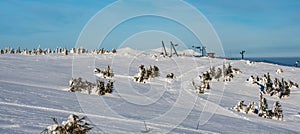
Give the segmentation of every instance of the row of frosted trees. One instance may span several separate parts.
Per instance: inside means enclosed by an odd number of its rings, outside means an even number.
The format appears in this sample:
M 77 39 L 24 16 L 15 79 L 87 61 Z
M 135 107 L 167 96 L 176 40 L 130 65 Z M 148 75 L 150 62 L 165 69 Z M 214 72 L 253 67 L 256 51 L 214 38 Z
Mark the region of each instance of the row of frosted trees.
M 57 48 L 52 50 L 49 48 L 44 49 L 38 48 L 28 49 L 26 48 L 22 50 L 19 46 L 17 49 L 16 49 L 9 47 L 8 48 L 2 49 L 0 49 L 0 54 L 15 54 L 32 55 L 38 55 L 55 54 L 61 54 L 68 55 L 69 53 L 80 54 L 86 54 L 90 53 L 95 54 L 115 53 L 117 52 L 116 49 L 109 50 L 105 50 L 104 48 L 99 49 L 95 49 L 88 51 L 87 49 L 83 48 L 72 48 L 69 50 L 65 48 Z

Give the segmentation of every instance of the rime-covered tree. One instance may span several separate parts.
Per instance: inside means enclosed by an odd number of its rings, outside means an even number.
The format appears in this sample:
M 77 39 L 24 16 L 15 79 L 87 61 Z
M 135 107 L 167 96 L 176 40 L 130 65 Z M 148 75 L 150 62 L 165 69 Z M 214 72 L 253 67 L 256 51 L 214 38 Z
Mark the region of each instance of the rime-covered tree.
M 56 118 L 52 118 L 55 124 L 53 125 L 48 126 L 46 129 L 41 132 L 41 134 L 48 134 L 50 132 L 52 134 L 85 134 L 91 130 L 92 128 L 89 123 L 88 124 L 85 120 L 86 117 L 79 118 L 79 116 L 72 114 L 68 117 L 68 119 L 67 121 L 63 121 L 62 124 L 59 124 Z
M 281 103 L 280 105 L 279 101 L 276 101 L 273 106 L 273 110 L 272 111 L 274 115 L 274 117 L 276 117 L 279 121 L 280 117 L 282 120 L 283 116 L 283 112 L 282 114 L 283 111 L 281 107 Z
M 268 109 L 268 106 L 266 98 L 265 99 L 260 91 L 260 95 L 259 108 L 259 116 L 261 116 L 265 114 L 267 109 Z
M 110 52 L 115 53 L 117 52 L 116 49 L 111 49 L 113 50 Z
M 105 93 L 105 88 L 104 83 L 105 85 L 104 81 L 102 81 L 98 80 L 96 86 L 96 91 L 100 97 L 100 95 L 104 95 Z
M 266 78 L 267 82 L 266 80 L 266 91 L 269 95 L 273 90 L 273 84 L 271 79 L 269 73 L 267 73 Z
M 112 93 L 113 87 L 113 82 L 112 81 L 108 81 L 108 83 L 106 85 L 105 92 L 108 93 Z
M 222 69 L 220 68 L 218 68 L 216 74 L 215 75 L 215 79 L 219 80 L 222 76 Z

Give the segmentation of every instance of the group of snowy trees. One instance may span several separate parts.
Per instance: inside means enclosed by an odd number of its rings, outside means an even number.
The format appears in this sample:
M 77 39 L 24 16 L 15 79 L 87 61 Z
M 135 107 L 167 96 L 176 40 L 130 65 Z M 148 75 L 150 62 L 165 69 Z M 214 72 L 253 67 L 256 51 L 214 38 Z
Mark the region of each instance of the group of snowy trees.
M 116 53 L 117 52 L 116 49 L 108 50 L 106 50 L 103 48 L 99 49 L 94 49 L 90 52 L 96 54 L 100 54 L 111 53 Z
M 230 63 L 226 64 L 223 64 L 222 69 L 220 68 L 215 69 L 215 67 L 210 67 L 209 71 L 208 71 L 210 79 L 215 79 L 219 81 L 222 77 L 223 75 L 223 81 L 232 81 L 230 80 L 234 77 L 234 73 L 239 73 L 241 72 L 240 69 L 236 68 L 233 68 Z
M 82 92 L 90 94 L 93 92 L 99 95 L 104 95 L 107 93 L 112 93 L 114 85 L 113 81 L 110 80 L 105 78 L 112 78 L 114 75 L 113 71 L 110 67 L 109 64 L 106 69 L 103 71 L 102 71 L 98 68 L 95 69 L 94 72 L 101 75 L 99 76 L 105 79 L 100 79 L 96 80 L 96 83 L 93 83 L 83 79 L 81 77 L 77 78 L 73 78 L 69 81 L 69 85 L 70 87 L 69 91 L 74 92 Z M 106 81 L 106 85 L 105 83 Z
M 22 50 L 21 50 L 19 46 L 16 50 L 13 48 L 5 48 L 4 50 L 0 49 L 0 54 L 15 54 L 32 55 L 44 55 L 52 53 L 53 55 L 54 53 L 68 55 L 69 51 L 67 49 L 63 48 L 57 48 L 54 50 L 53 51 L 49 48 L 42 50 L 44 49 L 38 48 L 34 48 L 31 50 L 30 50 L 26 48 Z
M 70 53 L 82 54 L 87 53 L 100 54 L 111 53 L 115 53 L 117 52 L 116 49 L 108 50 L 103 49 L 105 48 L 97 49 L 96 49 L 89 51 L 87 49 L 83 48 L 73 48 L 69 50 L 65 48 L 57 48 L 53 50 L 53 51 L 49 48 L 44 49 L 44 50 L 40 48 L 34 48 L 31 50 L 30 50 L 26 48 L 22 50 L 21 50 L 19 46 L 17 49 L 12 48 L 8 47 L 10 48 L 0 49 L 0 54 L 15 54 L 32 55 L 41 55 L 52 54 L 56 53 L 57 54 L 61 54 L 68 55 Z
M 72 114 L 68 117 L 68 119 L 67 121 L 63 121 L 60 125 L 58 122 L 56 118 L 52 118 L 55 124 L 53 125 L 48 126 L 46 129 L 41 132 L 41 134 L 76 134 L 85 134 L 91 130 L 92 128 L 89 123 L 88 124 L 85 120 L 86 117 L 79 118 L 79 116 Z
M 192 84 L 195 89 L 197 93 L 201 93 L 203 94 L 206 89 L 210 89 L 211 88 L 209 82 L 213 80 L 221 81 L 220 80 L 222 77 L 223 79 L 223 81 L 231 81 L 231 80 L 234 76 L 233 77 L 233 73 L 237 73 L 241 71 L 240 70 L 236 68 L 231 68 L 233 67 L 229 64 L 225 65 L 226 64 L 223 64 L 223 68 L 217 68 L 217 69 L 213 66 L 214 67 L 210 67 L 208 71 L 201 73 L 203 74 L 199 76 L 200 78 L 200 85 L 198 84 L 197 86 L 196 84 L 193 80 L 192 83 Z
M 97 80 L 96 84 L 88 81 L 87 80 L 83 80 L 80 76 L 79 78 L 72 78 L 69 83 L 70 88 L 69 91 L 74 92 L 82 92 L 86 93 L 91 94 L 93 91 L 99 95 L 105 95 L 107 93 L 112 93 L 113 89 L 113 82 L 109 80 L 108 81 L 105 87 L 105 82 L 102 80 Z
M 281 119 L 282 121 L 283 117 L 283 112 L 280 104 L 279 101 L 276 101 L 273 105 L 273 109 L 271 110 L 268 109 L 268 106 L 267 99 L 263 97 L 263 95 L 260 91 L 260 98 L 258 110 L 258 116 L 260 117 L 269 118 L 267 119 L 272 119 L 274 118 L 278 120 Z
M 277 100 L 273 105 L 273 109 L 268 109 L 268 106 L 267 99 L 263 97 L 263 93 L 272 96 L 278 96 L 279 99 L 283 98 L 281 97 L 289 96 L 293 87 L 298 88 L 299 88 L 298 84 L 290 80 L 288 81 L 284 80 L 284 78 L 274 78 L 274 80 L 272 80 L 270 75 L 268 72 L 261 77 L 257 76 L 255 77 L 252 75 L 246 80 L 252 84 L 255 84 L 260 86 L 260 97 L 258 109 L 255 110 L 255 114 L 258 114 L 259 117 L 262 117 L 270 119 L 274 119 L 274 118 L 278 120 L 281 119 L 282 121 L 283 117 L 283 111 L 281 107 L 281 104 Z M 241 111 L 248 113 L 248 110 L 250 106 L 245 106 L 241 100 L 235 107 L 235 110 L 240 112 Z M 281 69 L 279 69 L 275 72 L 278 74 L 282 73 L 284 71 Z
M 237 74 L 242 72 L 241 71 L 239 68 L 233 68 L 229 62 L 227 65 L 223 64 L 223 74 L 224 80 L 222 81 L 231 81 L 234 76 L 233 74 Z
M 289 96 L 290 94 L 291 88 L 294 87 L 298 88 L 299 87 L 298 84 L 289 80 L 290 81 L 285 81 L 282 77 L 281 80 L 278 78 L 274 78 L 276 79 L 272 80 L 269 73 L 265 74 L 264 74 L 262 78 L 252 76 L 246 80 L 252 83 L 252 84 L 256 84 L 260 86 L 262 92 L 271 96 L 277 95 L 281 100 L 282 97 Z
M 159 68 L 156 66 L 155 65 L 153 66 L 150 65 L 148 68 L 145 68 L 144 65 L 140 65 L 139 67 L 139 71 L 138 75 L 134 77 L 134 80 L 138 82 L 144 82 L 145 84 L 145 80 L 148 80 L 150 78 L 154 78 L 159 76 Z
M 234 108 L 237 112 L 243 112 L 247 114 L 250 113 L 256 113 L 254 114 L 258 113 L 258 111 L 255 106 L 253 101 L 251 102 L 247 105 L 244 104 L 244 100 L 240 101 L 239 101 Z
M 289 96 L 290 94 L 291 88 L 294 87 L 298 88 L 298 84 L 289 80 L 290 81 L 285 81 L 282 77 L 281 79 L 277 78 L 274 78 L 274 80 L 272 80 L 269 73 L 265 74 L 260 78 L 259 76 L 253 77 L 255 76 L 250 76 L 250 78 L 246 80 L 252 84 L 256 84 L 260 86 L 260 96 L 259 103 L 258 107 L 254 106 L 254 102 L 250 102 L 249 105 L 245 105 L 243 101 L 238 102 L 238 103 L 234 108 L 235 110 L 239 112 L 243 112 L 248 114 L 250 112 L 256 114 L 260 117 L 265 117 L 263 118 L 282 120 L 283 118 L 283 111 L 281 107 L 281 105 L 278 100 L 273 104 L 273 108 L 271 109 L 268 108 L 268 104 L 267 99 L 263 97 L 263 93 L 272 96 L 277 95 L 279 99 L 280 99 L 285 96 Z M 283 72 L 281 71 L 276 71 L 279 72 Z
M 247 114 L 249 113 L 256 114 L 260 117 L 262 117 L 270 119 L 275 119 L 279 120 L 280 118 L 282 121 L 283 117 L 283 111 L 279 102 L 280 101 L 276 101 L 273 105 L 273 109 L 271 110 L 268 109 L 268 106 L 267 99 L 263 97 L 263 95 L 260 91 L 260 97 L 258 109 L 255 105 L 253 101 L 251 102 L 247 105 L 245 105 L 243 100 L 238 102 L 234 108 L 237 112 L 243 112 Z
M 105 77 L 112 78 L 114 75 L 113 71 L 109 65 L 108 65 L 106 69 L 102 71 L 98 68 L 95 68 L 94 72 L 99 74 L 101 76 L 99 77 L 107 78 Z

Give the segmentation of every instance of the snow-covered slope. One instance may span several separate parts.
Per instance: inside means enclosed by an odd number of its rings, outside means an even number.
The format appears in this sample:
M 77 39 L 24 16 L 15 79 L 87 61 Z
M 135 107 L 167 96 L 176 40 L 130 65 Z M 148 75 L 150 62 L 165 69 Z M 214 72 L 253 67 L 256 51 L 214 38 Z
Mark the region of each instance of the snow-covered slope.
M 140 133 L 145 130 L 144 121 L 151 130 L 150 133 L 272 133 L 300 133 L 300 108 L 300 89 L 293 88 L 289 97 L 281 99 L 265 95 L 271 108 L 274 101 L 280 101 L 284 113 L 283 121 L 262 118 L 252 114 L 245 114 L 236 112 L 231 109 L 238 101 L 243 100 L 247 103 L 253 101 L 258 105 L 260 88 L 245 81 L 252 75 L 262 75 L 269 72 L 272 78 L 276 77 L 288 79 L 299 83 L 300 69 L 264 63 L 256 63 L 250 65 L 245 61 L 230 61 L 221 59 L 184 57 L 177 57 L 167 58 L 159 57 L 159 52 L 153 51 L 144 52 L 125 48 L 115 54 L 93 55 L 71 55 L 67 56 L 57 55 L 34 56 L 14 55 L 0 55 L 0 92 L 0 133 L 39 133 L 49 125 L 53 124 L 51 117 L 55 117 L 60 121 L 65 120 L 69 114 L 86 115 L 94 128 L 90 133 Z M 116 75 L 112 79 L 116 83 L 112 94 L 101 96 L 67 92 L 69 79 L 80 77 L 92 82 L 98 79 L 94 74 L 95 67 L 104 68 L 109 64 Z M 231 82 L 214 81 L 210 84 L 212 89 L 198 95 L 191 84 L 192 80 L 197 81 L 199 75 L 211 66 L 221 67 L 223 63 L 230 63 L 235 68 L 239 68 L 243 73 L 236 74 Z M 133 77 L 138 74 L 138 67 L 141 63 L 146 66 L 155 65 L 160 68 L 160 77 L 141 83 L 134 82 Z M 175 74 L 175 80 L 165 79 L 166 75 L 171 72 Z M 277 68 L 282 68 L 284 73 L 276 74 Z M 158 57 L 152 57 L 156 53 Z

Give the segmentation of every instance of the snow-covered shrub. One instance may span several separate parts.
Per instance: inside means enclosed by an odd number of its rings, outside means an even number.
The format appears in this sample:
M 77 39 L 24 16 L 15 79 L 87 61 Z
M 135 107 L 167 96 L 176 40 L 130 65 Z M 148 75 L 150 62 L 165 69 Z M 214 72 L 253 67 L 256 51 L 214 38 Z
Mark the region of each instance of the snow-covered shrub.
M 86 117 L 79 118 L 79 116 L 72 114 L 68 117 L 68 119 L 67 121 L 63 121 L 62 124 L 59 124 L 56 118 L 52 118 L 55 124 L 53 125 L 48 126 L 46 129 L 41 132 L 41 134 L 49 134 L 47 133 L 54 134 L 85 134 L 91 130 L 92 128 L 89 123 L 88 124 L 85 120 Z
M 283 73 L 283 69 L 280 68 L 276 70 L 276 73 L 279 74 Z
M 95 86 L 95 84 L 91 82 L 86 81 L 88 80 L 83 80 L 80 76 L 79 78 L 73 78 L 69 81 L 69 85 L 70 87 L 69 91 L 74 92 L 88 92 L 90 94 L 92 90 Z
M 246 81 L 247 81 L 252 84 L 258 84 L 258 83 L 260 80 L 261 79 L 257 76 L 258 77 L 254 77 L 252 74 Z
M 94 70 L 95 74 L 96 72 L 99 77 L 107 78 L 105 77 L 112 78 L 114 75 L 113 70 L 111 69 L 109 65 L 108 65 L 106 69 L 103 71 L 102 72 L 99 68 L 95 68 Z
M 299 87 L 298 83 L 292 82 L 294 81 L 289 80 L 288 84 L 289 88 L 296 87 L 294 88 L 299 88 Z
M 172 73 L 170 73 L 166 75 L 166 79 L 167 78 L 173 79 L 174 78 L 174 74 Z
M 253 65 L 255 63 L 252 61 L 247 60 L 246 63 L 248 65 Z
M 240 69 L 238 68 L 232 68 L 232 72 L 236 74 L 242 73 Z

